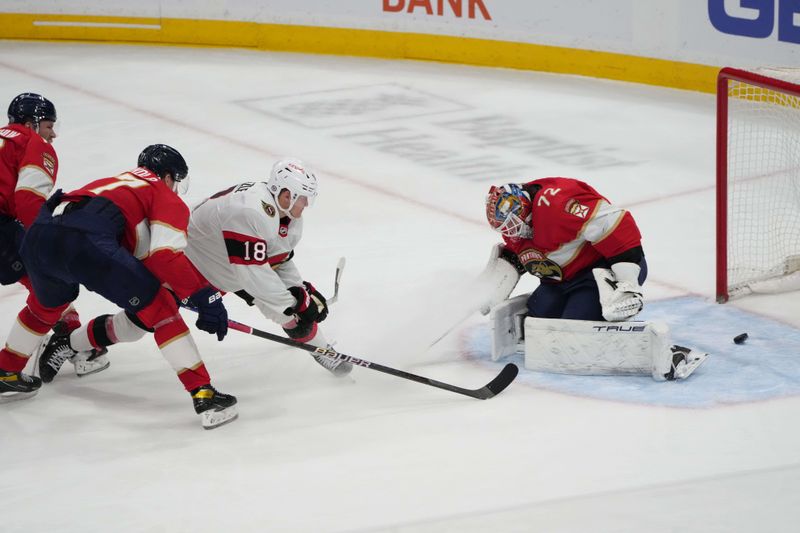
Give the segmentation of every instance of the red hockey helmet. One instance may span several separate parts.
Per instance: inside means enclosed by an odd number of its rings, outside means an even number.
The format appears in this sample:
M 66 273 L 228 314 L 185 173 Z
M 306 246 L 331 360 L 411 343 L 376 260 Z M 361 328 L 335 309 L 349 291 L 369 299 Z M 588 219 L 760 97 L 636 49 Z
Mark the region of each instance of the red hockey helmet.
M 499 186 L 492 186 L 486 198 L 486 211 L 487 219 L 491 227 L 505 236 L 511 238 L 531 238 L 533 234 L 532 221 L 532 204 L 530 196 L 523 188 L 516 184 L 506 184 Z

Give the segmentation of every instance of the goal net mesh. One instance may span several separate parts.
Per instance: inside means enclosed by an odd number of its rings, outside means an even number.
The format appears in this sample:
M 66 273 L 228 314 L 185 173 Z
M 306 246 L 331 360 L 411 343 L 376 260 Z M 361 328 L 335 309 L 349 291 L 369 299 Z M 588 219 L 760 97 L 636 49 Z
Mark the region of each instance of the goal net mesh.
M 780 280 L 800 270 L 800 96 L 795 95 L 783 84 L 765 87 L 748 82 L 730 79 L 728 83 L 727 194 L 727 281 L 729 297 L 751 292 L 778 292 L 796 287 L 787 287 Z M 800 95 L 800 69 L 756 69 L 753 73 L 794 84 L 796 92 Z

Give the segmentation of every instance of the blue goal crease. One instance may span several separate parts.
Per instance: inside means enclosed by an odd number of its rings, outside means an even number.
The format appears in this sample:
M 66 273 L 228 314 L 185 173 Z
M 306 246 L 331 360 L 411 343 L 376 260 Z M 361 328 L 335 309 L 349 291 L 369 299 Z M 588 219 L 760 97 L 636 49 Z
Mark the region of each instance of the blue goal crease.
M 708 360 L 687 380 L 668 382 L 657 382 L 648 376 L 574 376 L 530 371 L 525 369 L 522 354 L 517 354 L 496 363 L 490 361 L 491 344 L 489 323 L 482 323 L 464 332 L 463 338 L 467 356 L 490 366 L 514 362 L 520 367 L 519 382 L 538 388 L 579 396 L 620 402 L 686 408 L 704 408 L 760 401 L 800 395 L 800 330 L 789 325 L 733 307 L 720 305 L 695 296 L 689 296 L 653 302 L 637 319 L 664 322 L 669 326 L 671 341 L 710 353 Z M 744 344 L 738 345 L 733 342 L 734 337 L 745 331 L 749 337 Z

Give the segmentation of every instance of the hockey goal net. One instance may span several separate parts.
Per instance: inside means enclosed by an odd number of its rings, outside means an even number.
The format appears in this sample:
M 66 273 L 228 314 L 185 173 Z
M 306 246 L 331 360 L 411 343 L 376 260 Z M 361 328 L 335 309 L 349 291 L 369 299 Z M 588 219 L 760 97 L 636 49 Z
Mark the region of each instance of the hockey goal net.
M 727 68 L 719 72 L 717 90 L 717 300 L 721 302 L 753 292 L 777 293 L 800 288 L 800 69 L 759 69 L 751 71 Z

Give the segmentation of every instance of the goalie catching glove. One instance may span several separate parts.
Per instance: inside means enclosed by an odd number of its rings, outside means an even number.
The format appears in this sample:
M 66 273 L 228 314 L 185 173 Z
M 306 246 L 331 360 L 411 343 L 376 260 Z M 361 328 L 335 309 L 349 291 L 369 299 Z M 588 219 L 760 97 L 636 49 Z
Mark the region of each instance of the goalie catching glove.
M 643 309 L 643 298 L 642 289 L 638 281 L 640 268 L 638 264 L 627 262 L 620 262 L 612 265 L 610 269 L 597 268 L 592 271 L 598 286 L 603 317 L 609 322 L 625 321 L 637 315 Z

